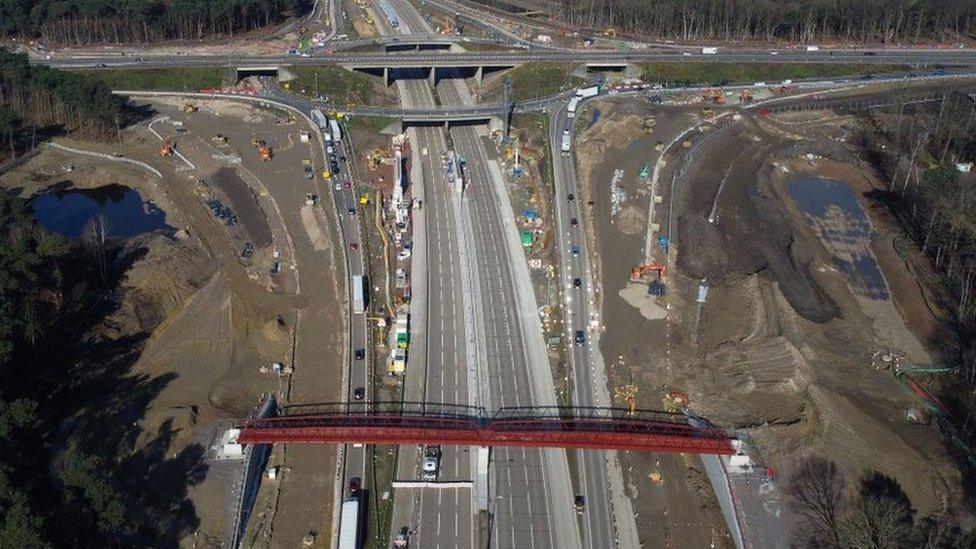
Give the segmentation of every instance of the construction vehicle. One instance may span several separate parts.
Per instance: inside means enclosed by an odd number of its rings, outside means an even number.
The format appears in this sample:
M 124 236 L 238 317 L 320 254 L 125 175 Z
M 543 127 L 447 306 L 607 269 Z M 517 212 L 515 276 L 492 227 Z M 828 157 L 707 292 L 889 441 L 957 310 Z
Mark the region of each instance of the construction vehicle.
M 210 139 L 213 143 L 219 146 L 227 146 L 228 141 L 227 137 L 220 134 L 216 134 Z
M 647 134 L 651 134 L 653 132 L 653 128 L 656 120 L 652 117 L 646 117 L 643 122 L 642 129 L 643 133 Z
M 601 33 L 605 37 L 616 37 L 617 35 L 616 31 L 614 27 L 610 26 Z
M 705 117 L 710 117 L 714 114 L 714 110 L 710 107 L 704 107 L 702 110 L 702 115 Z
M 754 100 L 754 96 L 750 90 L 743 90 L 740 94 L 739 98 L 740 102 L 748 103 Z
M 160 156 L 164 157 L 168 157 L 172 155 L 174 151 L 175 147 L 174 143 L 170 139 L 166 139 L 161 145 L 159 151 Z
M 252 137 L 252 145 L 259 150 L 260 157 L 263 162 L 267 162 L 273 159 L 273 152 L 270 146 L 264 141 L 256 137 Z
M 660 263 L 654 262 L 652 262 L 637 266 L 632 269 L 630 280 L 633 282 L 645 282 L 647 275 L 656 271 L 658 280 L 664 279 L 666 275 L 666 266 Z
M 667 410 L 673 412 L 679 412 L 690 405 L 690 398 L 687 393 L 679 391 L 670 391 L 664 395 L 663 401 L 664 405 Z
M 664 145 L 662 141 L 657 141 L 655 144 L 654 149 L 657 151 L 661 151 L 664 149 Z
M 716 105 L 724 105 L 726 101 L 726 96 L 722 90 L 706 89 L 703 95 L 703 99 L 706 101 L 710 101 Z
M 650 171 L 649 164 L 645 163 L 640 170 L 638 174 L 638 177 L 642 179 L 647 179 L 650 175 Z
M 385 160 L 391 157 L 389 151 L 385 149 L 375 149 L 367 154 L 368 168 L 371 171 L 375 171 L 379 165 Z
M 183 103 L 180 110 L 185 113 L 194 113 L 198 111 L 198 107 L 192 103 L 186 102 L 188 103 Z
M 619 386 L 615 389 L 615 397 L 624 400 L 628 406 L 628 413 L 632 415 L 636 409 L 636 395 L 639 391 L 638 387 L 631 384 Z

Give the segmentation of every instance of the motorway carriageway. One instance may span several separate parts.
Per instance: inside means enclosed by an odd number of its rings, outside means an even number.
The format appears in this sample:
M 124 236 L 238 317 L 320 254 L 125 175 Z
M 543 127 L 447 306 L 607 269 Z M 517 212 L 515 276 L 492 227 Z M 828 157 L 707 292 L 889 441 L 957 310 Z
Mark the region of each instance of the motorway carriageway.
M 417 127 L 408 130 L 411 154 L 409 175 L 412 195 L 422 203 L 421 209 L 412 212 L 414 249 L 412 256 L 411 347 L 404 379 L 404 399 L 417 401 L 468 403 L 466 326 L 458 234 L 451 189 L 446 182 L 440 156 L 447 150 L 444 129 L 437 127 Z M 410 545 L 433 548 L 474 547 L 473 494 L 470 486 L 443 488 L 397 488 L 390 532 L 396 532 L 406 525 L 412 531 Z M 473 453 L 469 447 L 442 447 L 438 481 L 445 482 L 471 480 Z M 421 80 L 400 80 L 396 83 L 402 106 L 412 108 L 433 108 L 436 104 L 428 82 Z M 422 447 L 405 444 L 399 448 L 396 479 L 401 480 L 420 480 L 421 474 Z M 387 18 L 378 13 L 376 19 L 389 32 L 409 33 L 411 28 L 400 15 L 396 17 L 401 23 L 397 29 L 390 29 Z M 385 8 L 393 8 L 392 2 L 387 2 Z

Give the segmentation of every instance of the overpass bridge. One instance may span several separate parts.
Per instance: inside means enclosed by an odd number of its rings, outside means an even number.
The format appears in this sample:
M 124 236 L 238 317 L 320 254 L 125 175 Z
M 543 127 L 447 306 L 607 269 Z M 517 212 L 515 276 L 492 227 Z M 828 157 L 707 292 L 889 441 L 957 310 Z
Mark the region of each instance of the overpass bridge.
M 248 418 L 239 422 L 237 442 L 248 444 L 341 444 L 345 443 L 458 445 L 484 447 L 512 446 L 620 450 L 648 452 L 674 452 L 710 455 L 734 455 L 739 449 L 739 441 L 727 430 L 690 422 L 684 415 L 658 411 L 592 407 L 504 407 L 491 414 L 481 408 L 461 405 L 415 402 L 364 402 L 305 405 L 284 407 L 277 416 Z

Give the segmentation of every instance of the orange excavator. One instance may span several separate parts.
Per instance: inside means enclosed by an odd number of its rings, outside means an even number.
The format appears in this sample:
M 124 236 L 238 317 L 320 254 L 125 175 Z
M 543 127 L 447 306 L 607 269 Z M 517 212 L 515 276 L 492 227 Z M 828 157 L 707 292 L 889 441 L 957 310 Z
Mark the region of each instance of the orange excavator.
M 747 103 L 753 101 L 754 97 L 750 90 L 743 90 L 739 96 L 740 102 Z
M 726 101 L 725 93 L 722 90 L 706 89 L 703 95 L 703 99 L 706 101 L 710 101 L 717 105 L 724 105 Z
M 659 280 L 665 278 L 666 274 L 666 266 L 657 262 L 651 262 L 642 265 L 636 266 L 632 269 L 631 276 L 631 281 L 636 282 L 647 282 L 647 275 L 653 272 L 657 272 Z
M 273 152 L 270 146 L 268 146 L 266 142 L 256 137 L 252 138 L 252 146 L 258 149 L 262 161 L 265 162 L 272 160 L 273 156 Z
M 159 151 L 160 156 L 164 157 L 168 157 L 172 155 L 175 149 L 175 145 L 170 139 L 166 139 L 161 145 Z

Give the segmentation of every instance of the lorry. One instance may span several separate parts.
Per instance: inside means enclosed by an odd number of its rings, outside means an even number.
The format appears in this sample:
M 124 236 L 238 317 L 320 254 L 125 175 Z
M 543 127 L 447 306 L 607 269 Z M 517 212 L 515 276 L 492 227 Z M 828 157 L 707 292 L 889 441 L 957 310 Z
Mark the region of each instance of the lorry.
M 409 315 L 405 313 L 401 313 L 396 317 L 394 332 L 396 340 L 396 347 L 400 349 L 407 349 L 409 346 L 410 335 L 409 337 Z
M 348 499 L 342 503 L 337 547 L 340 549 L 358 549 L 361 547 L 360 542 L 360 502 L 358 497 Z
M 567 109 L 568 117 L 572 119 L 575 115 L 578 105 L 580 101 L 580 97 L 575 96 L 570 99 Z
M 599 94 L 600 90 L 599 86 L 592 86 L 584 88 L 579 88 L 576 93 L 576 97 L 582 98 L 586 98 L 593 97 Z
M 704 46 L 701 50 L 701 54 L 704 55 L 716 55 L 718 52 L 718 47 L 710 46 Z
M 353 275 L 351 284 L 352 290 L 352 294 L 353 310 L 354 314 L 361 314 L 365 312 L 364 282 L 362 275 Z
M 331 129 L 332 138 L 336 141 L 340 141 L 342 138 L 342 133 L 340 127 L 338 123 L 335 119 L 329 119 L 329 125 Z
M 402 374 L 405 370 L 407 359 L 407 349 L 398 348 L 394 350 L 391 364 L 389 369 L 391 374 Z
M 425 445 L 423 449 L 423 454 L 424 458 L 422 463 L 423 479 L 429 481 L 436 480 L 439 472 L 439 462 L 441 455 L 441 450 L 439 445 Z
M 327 120 L 322 111 L 318 109 L 311 110 L 311 112 L 313 119 L 318 126 L 323 130 L 327 132 L 329 124 Z
M 805 49 L 806 49 L 807 52 L 816 52 L 820 50 L 819 46 L 815 45 L 807 45 Z
M 561 148 L 563 155 L 568 155 L 570 151 L 571 147 L 571 139 L 570 134 L 568 129 L 565 129 L 562 135 Z

